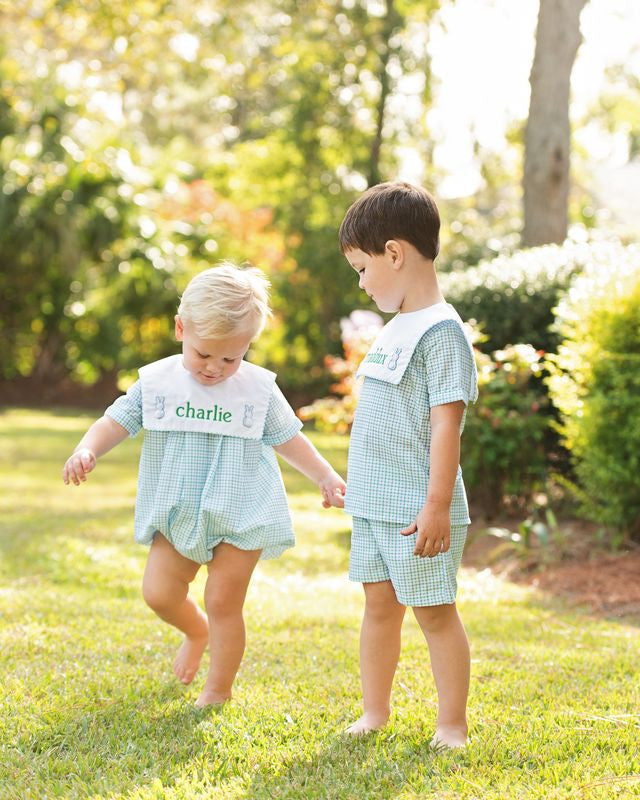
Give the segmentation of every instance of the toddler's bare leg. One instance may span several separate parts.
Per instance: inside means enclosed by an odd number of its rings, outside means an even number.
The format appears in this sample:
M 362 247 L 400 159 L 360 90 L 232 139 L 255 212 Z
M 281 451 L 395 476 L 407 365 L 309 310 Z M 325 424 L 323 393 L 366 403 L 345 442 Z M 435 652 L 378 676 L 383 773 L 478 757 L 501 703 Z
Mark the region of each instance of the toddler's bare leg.
M 470 657 L 468 641 L 454 602 L 453 604 L 428 607 L 414 607 L 414 613 L 427 641 L 430 653 L 432 670 L 435 680 L 439 703 L 436 730 L 432 743 L 455 747 L 463 746 L 467 741 L 468 729 L 466 715 L 466 706 L 469 687 L 470 671 Z
M 185 638 L 176 655 L 173 665 L 173 671 L 182 683 L 187 684 L 193 680 L 208 642 L 208 628 L 207 617 L 188 594 L 189 585 L 193 580 L 201 565 L 184 557 L 158 532 L 155 536 L 150 549 L 143 580 L 143 596 L 148 605 L 164 620 L 177 628 L 185 634 Z
M 402 623 L 406 607 L 398 602 L 395 592 L 390 581 L 363 584 L 365 595 L 365 611 L 361 628 L 360 647 L 360 661 L 364 714 L 345 731 L 350 734 L 362 734 L 379 728 L 385 725 L 390 715 L 390 697 L 392 685 L 400 654 Z
M 233 683 L 244 653 L 246 639 L 243 615 L 243 606 L 250 578 L 259 559 L 262 550 L 244 551 L 224 542 L 215 547 L 213 558 L 208 565 L 208 577 L 205 589 L 205 603 L 209 624 L 210 668 L 204 688 L 196 702 L 199 707 L 222 703 L 231 697 Z

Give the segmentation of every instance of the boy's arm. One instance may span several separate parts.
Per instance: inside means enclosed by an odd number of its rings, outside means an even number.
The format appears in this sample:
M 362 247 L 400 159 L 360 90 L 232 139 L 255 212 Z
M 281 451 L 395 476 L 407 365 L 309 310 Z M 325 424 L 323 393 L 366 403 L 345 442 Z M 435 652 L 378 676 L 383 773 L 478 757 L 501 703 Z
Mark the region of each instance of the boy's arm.
M 450 543 L 450 506 L 460 458 L 460 425 L 465 406 L 463 400 L 432 407 L 431 412 L 432 437 L 431 441 L 429 482 L 426 500 L 415 521 L 400 533 L 407 535 L 417 532 L 414 555 L 432 557 L 449 549 Z
M 283 443 L 274 447 L 277 453 L 296 469 L 318 485 L 322 493 L 324 507 L 334 506 L 344 508 L 344 494 L 347 486 L 344 481 L 321 455 L 303 433 L 297 433 L 294 437 Z
M 63 480 L 65 484 L 73 483 L 77 485 L 86 480 L 86 475 L 95 468 L 97 459 L 110 450 L 129 436 L 129 431 L 110 417 L 103 416 L 91 425 L 65 464 L 62 473 Z

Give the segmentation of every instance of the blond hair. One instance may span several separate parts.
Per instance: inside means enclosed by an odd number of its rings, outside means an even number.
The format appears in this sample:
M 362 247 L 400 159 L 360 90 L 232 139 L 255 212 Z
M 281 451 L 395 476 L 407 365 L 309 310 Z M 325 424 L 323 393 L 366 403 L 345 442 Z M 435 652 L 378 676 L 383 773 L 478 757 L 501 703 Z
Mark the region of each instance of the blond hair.
M 238 267 L 228 261 L 218 266 L 202 271 L 193 278 L 184 290 L 178 310 L 178 314 L 184 322 L 188 321 L 193 324 L 197 335 L 203 338 L 216 338 L 231 335 L 241 331 L 255 331 L 254 338 L 258 336 L 271 313 L 268 293 L 270 284 L 264 273 L 260 269 L 252 267 Z

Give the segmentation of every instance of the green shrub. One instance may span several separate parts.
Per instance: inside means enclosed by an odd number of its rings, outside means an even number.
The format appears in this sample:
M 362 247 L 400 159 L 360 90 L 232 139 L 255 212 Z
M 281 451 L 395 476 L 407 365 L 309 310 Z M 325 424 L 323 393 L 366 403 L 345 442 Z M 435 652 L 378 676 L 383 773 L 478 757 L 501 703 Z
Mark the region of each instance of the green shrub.
M 548 381 L 551 397 L 561 416 L 561 432 L 574 464 L 578 495 L 583 511 L 592 519 L 616 528 L 633 537 L 640 537 L 640 247 L 620 248 L 619 258 L 607 264 L 593 262 L 574 284 L 558 306 L 555 330 L 563 340 L 556 355 L 548 356 L 550 375 Z
M 462 443 L 461 461 L 465 484 L 471 502 L 480 506 L 487 517 L 493 517 L 506 503 L 526 507 L 534 492 L 544 488 L 547 466 L 545 442 L 549 428 L 549 418 L 545 411 L 549 402 L 540 379 L 542 371 L 541 352 L 526 344 L 518 344 L 494 353 L 492 358 L 476 349 L 476 360 L 478 369 L 479 395 L 477 402 L 469 407 Z
M 444 294 L 464 319 L 477 321 L 487 337 L 483 350 L 487 353 L 510 344 L 529 342 L 536 349 L 554 353 L 559 341 L 558 335 L 551 327 L 554 320 L 553 311 L 562 292 L 568 288 L 572 279 L 589 265 L 599 269 L 617 262 L 624 248 L 616 241 L 597 241 L 579 242 L 568 240 L 562 245 L 549 245 L 517 251 L 513 256 L 502 256 L 461 272 L 453 272 L 440 276 Z

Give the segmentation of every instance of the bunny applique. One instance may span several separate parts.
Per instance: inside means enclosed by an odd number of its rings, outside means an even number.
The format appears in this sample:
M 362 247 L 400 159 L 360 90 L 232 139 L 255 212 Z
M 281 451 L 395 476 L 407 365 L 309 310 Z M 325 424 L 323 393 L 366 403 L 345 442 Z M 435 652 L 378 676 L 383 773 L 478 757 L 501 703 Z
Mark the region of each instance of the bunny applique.
M 244 408 L 243 425 L 248 428 L 252 426 L 254 422 L 254 418 L 253 416 L 254 410 L 254 406 L 249 404 L 245 404 Z

